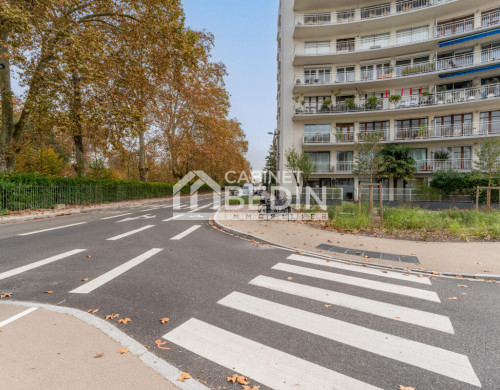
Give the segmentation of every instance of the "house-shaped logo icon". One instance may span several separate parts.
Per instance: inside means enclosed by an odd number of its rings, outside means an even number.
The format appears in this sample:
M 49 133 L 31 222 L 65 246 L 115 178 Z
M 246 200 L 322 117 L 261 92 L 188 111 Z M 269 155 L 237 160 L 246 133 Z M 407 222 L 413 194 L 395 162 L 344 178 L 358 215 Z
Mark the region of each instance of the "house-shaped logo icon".
M 190 187 L 191 203 L 191 207 L 194 208 L 198 205 L 198 192 L 203 185 L 206 185 L 213 190 L 214 208 L 221 205 L 221 198 L 222 194 L 220 185 L 216 182 L 203 171 L 191 171 L 178 182 L 174 186 L 173 192 L 174 198 L 173 202 L 174 210 L 180 209 L 181 195 L 182 189 L 188 185 L 192 181 L 196 178 L 199 178 Z

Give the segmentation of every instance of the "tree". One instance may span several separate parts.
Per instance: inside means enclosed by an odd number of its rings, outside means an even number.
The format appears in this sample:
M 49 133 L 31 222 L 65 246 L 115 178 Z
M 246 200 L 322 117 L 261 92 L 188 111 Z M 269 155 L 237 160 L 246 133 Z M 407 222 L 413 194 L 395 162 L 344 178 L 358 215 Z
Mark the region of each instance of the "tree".
M 263 184 L 269 186 L 277 185 L 276 180 L 278 172 L 278 157 L 277 142 L 277 138 L 273 136 L 273 140 L 269 148 L 268 153 L 265 159 L 266 163 L 264 169 Z
M 380 152 L 382 146 L 380 141 L 382 134 L 378 132 L 372 132 L 374 133 L 360 134 L 361 142 L 357 142 L 355 145 L 355 149 L 357 152 L 353 172 L 359 176 L 369 176 L 371 182 L 373 182 L 374 177 L 378 176 L 379 170 L 382 163 L 382 159 Z
M 314 169 L 314 164 L 307 153 L 299 152 L 293 147 L 289 149 L 285 152 L 285 168 L 291 172 L 294 176 L 297 186 L 301 186 L 306 183 L 310 175 Z
M 478 170 L 482 172 L 488 179 L 488 186 L 491 187 L 492 181 L 492 177 L 500 171 L 500 138 L 496 137 L 496 138 L 485 139 L 478 153 L 478 160 L 474 162 Z
M 379 175 L 383 177 L 394 179 L 394 197 L 396 200 L 397 188 L 397 181 L 403 179 L 403 189 L 405 189 L 407 180 L 411 179 L 415 176 L 416 170 L 415 165 L 415 161 L 410 153 L 411 149 L 407 145 L 389 144 L 379 152 L 382 162 L 379 169 Z M 403 191 L 403 199 L 405 199 L 405 195 Z

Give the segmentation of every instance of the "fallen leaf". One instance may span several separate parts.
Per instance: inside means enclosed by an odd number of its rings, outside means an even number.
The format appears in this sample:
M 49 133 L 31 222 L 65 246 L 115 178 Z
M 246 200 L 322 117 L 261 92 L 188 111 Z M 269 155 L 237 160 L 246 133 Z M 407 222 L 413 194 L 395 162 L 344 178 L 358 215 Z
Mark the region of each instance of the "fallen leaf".
M 111 315 L 106 315 L 105 318 L 106 320 L 118 318 L 121 315 L 119 314 L 109 314 Z
M 48 291 L 45 291 L 46 294 L 52 294 L 55 292 L 51 290 Z
M 7 298 L 7 297 L 11 297 L 12 295 L 12 293 L 6 293 L 2 295 L 0 295 L 0 299 Z
M 293 277 L 288 277 L 288 280 L 293 280 Z
M 360 255 L 362 253 L 360 252 L 356 252 L 357 255 Z
M 244 385 L 248 385 L 250 383 L 249 381 L 246 377 L 242 376 L 238 376 L 237 381 L 240 384 Z
M 440 280 L 439 279 L 435 277 L 431 277 L 430 279 L 436 280 Z
M 458 287 L 464 288 L 468 288 L 468 286 L 466 285 L 458 285 Z
M 389 272 L 385 270 L 384 270 L 381 272 L 387 274 Z
M 413 387 L 409 387 L 401 385 L 399 385 L 399 390 L 415 390 L 415 388 Z
M 409 276 L 409 274 L 405 273 L 401 274 L 404 276 Z
M 100 309 L 90 309 L 92 310 L 88 310 L 88 313 L 94 314 L 100 311 L 98 310 Z
M 91 258 L 92 256 L 91 255 L 87 255 L 87 258 Z
M 122 348 L 118 350 L 118 353 L 122 354 L 126 354 L 130 351 L 126 348 Z
M 432 274 L 435 275 L 440 275 L 440 273 L 435 271 L 433 271 Z
M 80 280 L 83 282 L 87 282 L 89 279 L 89 278 L 85 278 Z
M 401 317 L 395 317 L 395 319 L 401 319 Z
M 458 301 L 460 299 L 457 297 L 450 297 L 447 299 L 452 300 Z
M 260 386 L 256 386 L 250 387 L 251 386 L 244 385 L 243 388 L 243 390 L 260 390 Z
M 483 270 L 484 273 L 489 273 L 492 271 L 487 270 Z
M 161 324 L 169 323 L 170 321 L 170 319 L 168 318 L 163 318 L 161 319 L 160 320 Z
M 126 319 L 120 319 L 118 322 L 118 323 L 127 324 L 127 323 L 133 321 L 129 318 L 124 318 Z
M 324 307 L 326 308 L 330 308 L 332 306 L 330 305 L 326 305 L 325 303 Z
M 105 354 L 103 353 L 99 353 L 95 355 L 94 358 L 96 359 L 101 357 Z
M 419 278 L 423 278 L 425 276 L 421 274 L 418 275 Z
M 183 382 L 186 380 L 184 379 L 190 379 L 192 378 L 189 373 L 183 372 L 179 378 L 177 378 L 178 381 Z
M 163 342 L 160 340 L 156 340 L 156 342 L 155 342 L 158 348 L 165 350 L 170 350 L 170 348 L 166 347 L 162 347 L 168 342 L 164 341 Z

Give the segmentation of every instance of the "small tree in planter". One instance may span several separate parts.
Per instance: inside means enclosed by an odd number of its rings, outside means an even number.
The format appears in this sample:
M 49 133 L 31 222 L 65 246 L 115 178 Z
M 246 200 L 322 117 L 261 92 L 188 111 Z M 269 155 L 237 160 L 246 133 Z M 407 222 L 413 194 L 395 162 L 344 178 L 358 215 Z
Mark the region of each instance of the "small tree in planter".
M 343 142 L 345 139 L 345 135 L 341 130 L 340 128 L 336 128 L 336 138 L 337 142 Z
M 349 110 L 353 110 L 355 107 L 355 102 L 354 98 L 346 98 L 344 101 L 345 105 L 348 111 Z
M 371 96 L 373 97 L 368 97 L 366 102 L 365 104 L 365 108 L 371 110 L 375 109 L 378 107 L 379 103 L 379 98 L 375 96 Z
M 314 169 L 314 164 L 308 154 L 303 152 L 299 152 L 294 148 L 290 148 L 285 153 L 285 168 L 291 172 L 294 176 L 298 188 L 308 181 L 307 180 Z
M 417 135 L 420 139 L 422 139 L 428 136 L 428 126 L 420 123 L 419 128 Z
M 322 103 L 321 110 L 322 111 L 332 111 L 333 106 L 332 105 L 332 101 L 331 99 L 327 99 Z
M 488 186 L 491 187 L 492 183 L 492 177 L 500 172 L 500 138 L 496 137 L 498 138 L 485 139 L 478 153 L 478 161 L 475 162 L 476 167 L 480 170 L 480 172 L 488 178 Z
M 437 160 L 447 161 L 449 158 L 449 152 L 444 150 L 439 150 L 434 152 L 434 159 Z
M 401 101 L 402 97 L 401 95 L 391 95 L 389 98 L 389 102 L 395 106 Z

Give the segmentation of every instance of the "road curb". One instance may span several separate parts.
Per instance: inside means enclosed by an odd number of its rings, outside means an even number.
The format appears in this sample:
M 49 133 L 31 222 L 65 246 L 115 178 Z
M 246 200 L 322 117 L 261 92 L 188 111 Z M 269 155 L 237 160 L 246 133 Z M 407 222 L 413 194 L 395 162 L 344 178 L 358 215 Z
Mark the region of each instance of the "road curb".
M 500 275 L 473 274 L 467 273 L 445 272 L 440 272 L 436 275 L 431 271 L 419 271 L 417 272 L 404 267 L 395 267 L 369 262 L 365 261 L 349 260 L 350 261 L 340 260 L 338 257 L 330 256 L 323 254 L 306 250 L 294 248 L 267 240 L 260 237 L 231 228 L 223 224 L 217 220 L 218 211 L 211 220 L 215 225 L 227 233 L 247 240 L 259 242 L 277 247 L 289 251 L 296 253 L 299 252 L 307 255 L 330 260 L 345 264 L 347 262 L 358 265 L 367 265 L 370 267 L 385 270 L 393 270 L 416 274 L 422 274 L 430 276 L 440 276 L 462 279 L 470 279 L 489 282 L 494 281 L 500 281 Z
M 10 301 L 0 301 L 0 304 L 11 305 L 40 308 L 59 313 L 70 315 L 94 327 L 107 335 L 120 344 L 125 348 L 128 348 L 130 353 L 138 357 L 142 362 L 165 378 L 175 386 L 183 390 L 210 390 L 206 386 L 194 380 L 188 380 L 184 382 L 177 381 L 183 372 L 152 353 L 144 346 L 111 324 L 102 319 L 81 310 L 65 307 L 38 303 L 9 300 Z

